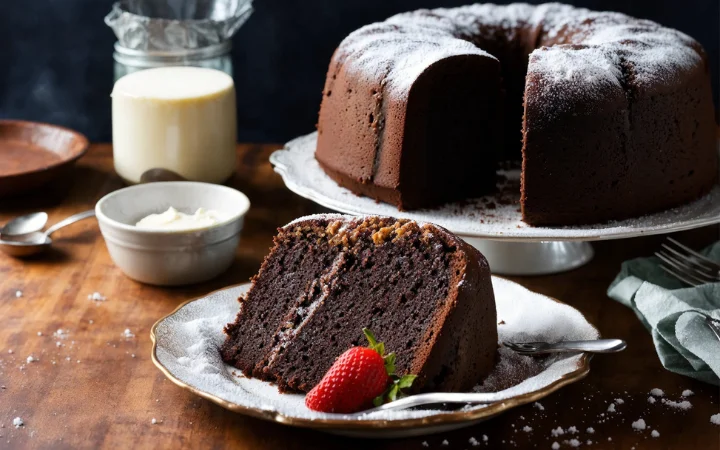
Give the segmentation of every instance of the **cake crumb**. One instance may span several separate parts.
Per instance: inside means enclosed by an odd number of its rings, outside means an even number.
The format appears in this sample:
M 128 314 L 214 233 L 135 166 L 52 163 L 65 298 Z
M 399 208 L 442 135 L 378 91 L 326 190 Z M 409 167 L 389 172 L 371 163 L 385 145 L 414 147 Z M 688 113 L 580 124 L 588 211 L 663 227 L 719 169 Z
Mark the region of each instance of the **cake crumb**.
M 94 320 L 93 319 L 89 319 L 88 322 L 90 324 L 94 324 Z
M 153 423 L 153 425 L 158 423 L 156 419 L 154 418 L 152 418 L 151 423 L 152 425 Z
M 31 355 L 27 357 L 26 362 L 29 364 L 37 361 L 39 360 L 35 358 Z
M 710 417 L 710 422 L 716 425 L 720 425 L 720 413 L 716 414 L 715 414 Z
M 15 428 L 19 428 L 23 426 L 24 426 L 24 421 L 19 417 L 15 417 L 12 422 L 15 427 Z
M 42 336 L 43 335 L 41 331 L 38 331 L 37 334 L 37 336 Z
M 641 418 L 636 421 L 632 422 L 631 426 L 632 426 L 633 429 L 638 430 L 642 430 L 646 429 L 646 424 L 644 420 L 644 419 Z
M 588 427 L 586 430 L 587 433 L 592 434 L 595 432 L 594 428 L 592 427 Z
M 531 431 L 533 430 L 529 425 L 528 427 L 527 425 L 523 427 L 523 431 L 527 433 L 533 432 Z
M 658 388 L 653 388 L 650 392 L 651 395 L 654 396 L 659 397 L 663 397 L 665 394 L 663 390 Z
M 469 444 L 473 446 L 479 446 L 480 444 L 480 442 L 474 437 L 470 437 L 468 441 Z
M 8 352 L 9 354 L 13 354 L 15 352 L 11 349 L 9 349 Z
M 17 298 L 21 298 L 23 296 L 23 292 L 21 290 L 17 290 L 15 293 L 15 297 Z
M 660 433 L 656 430 L 652 430 L 651 435 L 654 438 L 656 438 L 660 436 Z
M 613 403 L 612 403 L 608 406 L 607 411 L 608 412 L 612 412 L 612 413 L 616 412 L 615 404 Z
M 688 389 L 685 389 L 681 394 L 682 397 L 688 397 L 694 395 L 694 392 L 692 390 Z
M 652 397 L 648 397 L 648 402 L 652 404 L 654 404 L 656 402 L 655 398 L 651 396 Z
M 535 408 L 541 411 L 543 411 L 545 410 L 544 406 L 540 403 L 539 402 L 535 402 L 533 405 Z
M 560 444 L 557 442 L 553 442 L 551 446 L 551 449 L 556 450 L 558 450 L 560 448 Z
M 123 336 L 128 339 L 131 338 L 135 337 L 135 336 L 131 331 L 129 328 L 126 328 L 123 333 Z

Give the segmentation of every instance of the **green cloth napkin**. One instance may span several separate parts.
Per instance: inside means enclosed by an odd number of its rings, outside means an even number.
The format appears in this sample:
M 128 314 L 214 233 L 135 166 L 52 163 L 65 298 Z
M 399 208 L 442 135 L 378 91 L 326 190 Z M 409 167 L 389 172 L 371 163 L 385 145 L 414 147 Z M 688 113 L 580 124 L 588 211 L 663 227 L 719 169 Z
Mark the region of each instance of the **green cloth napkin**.
M 630 260 L 623 263 L 620 272 L 608 289 L 608 296 L 633 309 L 640 320 L 651 333 L 660 361 L 667 370 L 720 386 L 720 342 L 704 321 L 704 317 L 694 311 L 702 312 L 720 320 L 720 283 L 707 284 L 696 287 L 689 287 L 665 273 L 659 266 L 659 259 L 655 256 Z M 720 241 L 702 251 L 703 254 L 720 263 Z

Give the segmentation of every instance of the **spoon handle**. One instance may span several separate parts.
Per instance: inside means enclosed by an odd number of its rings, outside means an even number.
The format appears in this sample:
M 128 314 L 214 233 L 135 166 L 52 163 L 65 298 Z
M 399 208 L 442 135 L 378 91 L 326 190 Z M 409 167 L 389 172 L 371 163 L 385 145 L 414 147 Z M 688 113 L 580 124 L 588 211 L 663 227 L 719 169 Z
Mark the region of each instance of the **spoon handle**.
M 538 353 L 550 353 L 572 351 L 580 351 L 594 353 L 612 353 L 624 350 L 627 346 L 625 341 L 618 339 L 597 339 L 599 340 L 576 341 L 563 341 L 540 348 Z
M 95 216 L 95 210 L 89 210 L 71 216 L 57 223 L 45 231 L 45 235 L 49 236 L 56 231 L 68 225 L 75 223 L 75 222 Z

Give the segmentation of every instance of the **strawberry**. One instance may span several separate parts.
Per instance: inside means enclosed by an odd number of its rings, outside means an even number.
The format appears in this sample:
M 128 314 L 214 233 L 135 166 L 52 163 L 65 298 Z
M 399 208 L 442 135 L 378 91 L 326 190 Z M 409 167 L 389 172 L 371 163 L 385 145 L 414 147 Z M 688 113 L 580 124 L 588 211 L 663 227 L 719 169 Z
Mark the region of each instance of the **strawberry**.
M 362 330 L 371 345 L 367 347 L 354 347 L 341 354 L 318 384 L 306 395 L 305 404 L 309 409 L 322 412 L 333 413 L 350 413 L 360 411 L 384 403 L 387 399 L 392 401 L 402 394 L 401 389 L 410 387 L 416 375 L 407 375 L 400 377 L 394 375 L 395 367 L 395 353 L 384 355 L 384 343 L 378 343 L 370 330 L 366 328 Z

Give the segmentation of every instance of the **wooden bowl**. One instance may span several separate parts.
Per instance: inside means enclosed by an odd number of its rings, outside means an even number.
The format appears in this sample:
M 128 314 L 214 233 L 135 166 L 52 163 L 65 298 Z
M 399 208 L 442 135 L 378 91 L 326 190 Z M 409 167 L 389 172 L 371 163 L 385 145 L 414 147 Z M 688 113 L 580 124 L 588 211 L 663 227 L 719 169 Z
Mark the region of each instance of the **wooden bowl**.
M 16 194 L 40 187 L 69 171 L 73 164 L 87 151 L 89 144 L 88 139 L 80 133 L 54 125 L 24 121 L 0 120 L 0 196 L 7 196 Z

